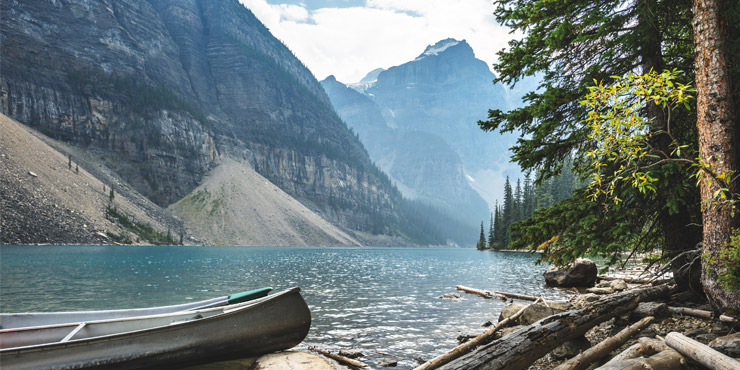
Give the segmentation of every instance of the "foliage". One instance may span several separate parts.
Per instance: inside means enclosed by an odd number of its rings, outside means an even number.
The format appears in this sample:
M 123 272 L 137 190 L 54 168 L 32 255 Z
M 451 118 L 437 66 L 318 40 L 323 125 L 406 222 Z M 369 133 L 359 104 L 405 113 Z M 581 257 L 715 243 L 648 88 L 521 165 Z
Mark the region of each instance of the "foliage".
M 740 291 L 740 229 L 733 229 L 730 241 L 720 252 L 719 258 L 720 258 L 718 277 L 718 281 L 724 289 L 732 291 Z
M 661 73 L 653 71 L 643 75 L 629 73 L 622 77 L 613 77 L 614 83 L 606 85 L 602 82 L 594 81 L 595 85 L 588 87 L 589 92 L 581 103 L 589 108 L 588 115 L 585 121 L 589 130 L 588 137 L 594 146 L 585 154 L 590 161 L 589 169 L 591 181 L 588 187 L 593 201 L 604 195 L 617 204 L 622 201 L 615 192 L 619 187 L 619 181 L 637 188 L 641 193 L 657 191 L 657 178 L 649 171 L 659 161 L 692 162 L 681 155 L 686 153 L 688 145 L 681 145 L 671 136 L 670 117 L 667 122 L 667 132 L 653 130 L 652 122 L 644 115 L 647 104 L 654 104 L 660 106 L 667 111 L 669 117 L 679 104 L 689 109 L 688 101 L 693 91 L 688 85 L 676 81 L 682 72 L 665 70 Z M 651 138 L 658 135 L 668 135 L 671 139 L 671 153 L 667 153 L 651 145 Z M 609 173 L 604 173 L 607 168 L 615 168 Z
M 479 239 L 476 245 L 476 249 L 482 250 L 487 248 L 487 243 L 485 234 L 484 229 L 483 222 L 481 222 L 480 233 Z
M 118 211 L 116 207 L 109 205 L 106 210 L 105 218 L 110 221 L 118 224 L 126 230 L 138 236 L 139 240 L 144 240 L 154 245 L 175 245 L 176 241 L 172 236 L 169 229 L 166 235 L 155 230 L 149 223 L 141 223 L 122 212 Z M 108 235 L 118 242 L 127 242 L 126 244 L 132 244 L 130 237 L 123 235 L 118 235 L 108 232 Z
M 588 93 L 593 81 L 605 81 L 611 76 L 623 76 L 631 72 L 668 69 L 690 71 L 685 80 L 692 80 L 693 60 L 691 17 L 691 1 L 628 0 L 599 0 L 541 1 L 502 0 L 497 2 L 495 14 L 497 21 L 526 36 L 510 41 L 508 49 L 499 52 L 499 62 L 494 65 L 500 83 L 515 83 L 526 76 L 537 76 L 540 80 L 539 90 L 526 94 L 523 107 L 506 112 L 490 110 L 488 120 L 478 122 L 483 131 L 520 132 L 521 137 L 512 149 L 513 158 L 524 170 L 536 173 L 535 183 L 540 185 L 562 173 L 569 157 L 576 185 L 594 167 L 588 153 L 598 149 L 595 140 L 589 139 L 588 106 L 578 103 Z M 625 181 L 616 181 L 611 194 L 621 201 L 608 209 L 588 200 L 588 193 L 576 190 L 571 198 L 550 199 L 551 194 L 535 188 L 535 208 L 540 207 L 529 219 L 511 226 L 511 248 L 542 248 L 544 259 L 558 263 L 565 263 L 583 253 L 602 254 L 617 263 L 625 252 L 649 251 L 656 246 L 667 252 L 661 257 L 667 258 L 691 247 L 700 229 L 686 227 L 700 218 L 698 191 L 685 175 L 687 164 L 670 162 L 658 164 L 649 171 L 656 181 L 644 183 L 656 189 L 642 194 Z M 693 147 L 697 141 L 694 112 L 671 116 L 671 131 L 676 141 Z M 620 165 L 599 159 L 608 166 L 601 167 L 601 173 L 610 175 L 620 170 Z M 648 122 L 661 114 L 659 110 L 638 112 Z M 655 125 L 647 130 L 661 130 L 659 121 L 652 121 Z M 604 178 L 604 185 L 612 180 Z

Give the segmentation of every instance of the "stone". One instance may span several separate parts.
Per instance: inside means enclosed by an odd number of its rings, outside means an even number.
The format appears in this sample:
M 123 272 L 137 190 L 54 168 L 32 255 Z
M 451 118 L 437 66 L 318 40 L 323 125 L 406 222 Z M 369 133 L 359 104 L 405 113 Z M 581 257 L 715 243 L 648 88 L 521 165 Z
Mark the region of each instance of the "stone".
M 699 335 L 707 334 L 708 333 L 707 329 L 703 328 L 695 328 L 685 331 L 683 334 L 688 337 L 693 338 Z
M 714 349 L 731 357 L 735 357 L 736 358 L 740 357 L 740 332 L 721 337 L 719 337 L 709 342 L 709 347 Z
M 578 295 L 573 302 L 573 306 L 577 308 L 581 308 L 585 307 L 589 305 L 593 302 L 597 301 L 601 298 L 597 295 L 592 293 L 588 293 L 586 294 Z
M 520 310 L 526 306 L 526 305 L 518 303 L 511 303 L 503 307 L 499 317 L 499 322 L 500 322 L 510 317 Z
M 731 330 L 730 326 L 720 321 L 717 321 L 712 323 L 711 328 L 711 332 L 713 333 L 721 336 L 729 334 Z
M 384 367 L 395 367 L 399 364 L 398 363 L 396 360 L 384 359 L 378 362 L 378 364 L 379 366 Z
M 575 339 L 568 341 L 564 343 L 560 346 L 551 351 L 551 355 L 555 358 L 560 360 L 564 359 L 568 359 L 573 357 L 577 355 L 581 352 L 586 350 L 591 347 L 591 344 L 585 336 L 582 336 Z
M 670 312 L 666 303 L 654 302 L 642 302 L 631 312 L 630 317 L 631 319 L 636 320 L 649 316 L 652 316 L 656 318 L 660 318 L 665 317 L 670 315 Z
M 563 310 L 560 310 L 540 304 L 532 304 L 527 307 L 519 318 L 519 323 L 523 325 L 529 325 L 540 320 L 541 319 L 555 314 L 563 312 Z
M 425 359 L 421 357 L 417 357 L 416 359 L 415 357 L 415 362 L 416 360 L 417 364 L 421 365 L 427 362 Z
M 518 326 L 509 327 L 505 328 L 500 331 L 501 337 L 504 337 L 526 326 L 524 325 L 516 325 Z
M 622 291 L 627 289 L 628 287 L 625 281 L 620 279 L 621 280 L 617 280 L 611 281 L 609 287 L 615 291 Z
M 582 258 L 578 258 L 574 263 L 562 268 L 551 266 L 545 271 L 544 276 L 547 286 L 564 287 L 593 287 L 596 280 L 597 274 L 597 268 L 595 263 L 588 259 Z
M 462 296 L 458 293 L 448 293 L 439 297 L 439 298 L 444 299 L 460 299 L 461 297 Z

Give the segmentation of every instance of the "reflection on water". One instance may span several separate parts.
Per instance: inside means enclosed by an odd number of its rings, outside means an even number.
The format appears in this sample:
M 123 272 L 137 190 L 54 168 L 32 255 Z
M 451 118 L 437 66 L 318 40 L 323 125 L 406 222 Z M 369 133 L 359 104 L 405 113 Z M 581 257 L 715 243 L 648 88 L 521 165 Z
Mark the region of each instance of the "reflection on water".
M 333 351 L 344 349 L 358 350 L 369 356 L 362 360 L 371 363 L 389 357 L 375 352 L 396 355 L 400 368 L 412 368 L 416 357 L 429 359 L 454 347 L 459 334 L 482 332 L 481 324 L 489 320 L 495 322 L 504 303 L 468 295 L 456 300 L 437 298 L 461 285 L 541 296 L 552 299 L 565 298 L 565 293 L 544 287 L 542 273 L 546 267 L 533 264 L 537 257 L 522 253 L 484 252 L 468 249 L 311 248 L 212 247 L 107 247 L 1 246 L 0 251 L 0 312 L 73 310 L 155 306 L 209 298 L 269 285 L 279 290 L 299 285 L 312 312 L 312 328 L 301 349 L 311 345 Z

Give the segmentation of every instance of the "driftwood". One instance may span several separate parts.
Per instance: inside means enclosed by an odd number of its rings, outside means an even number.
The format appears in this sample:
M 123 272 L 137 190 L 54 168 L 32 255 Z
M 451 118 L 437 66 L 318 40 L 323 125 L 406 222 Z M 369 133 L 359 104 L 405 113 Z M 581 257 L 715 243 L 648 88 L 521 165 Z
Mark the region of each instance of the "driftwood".
M 429 370 L 436 369 L 469 352 L 479 345 L 486 343 L 492 338 L 496 332 L 505 327 L 516 320 L 521 316 L 528 306 L 525 306 L 511 316 L 501 321 L 492 328 L 472 339 L 466 342 L 461 344 L 450 351 L 422 364 L 422 365 L 413 370 Z M 533 304 L 537 304 L 536 300 Z
M 538 300 L 538 297 L 514 293 L 495 291 L 484 290 L 472 288 L 467 287 L 458 285 L 457 289 L 468 293 L 475 294 L 482 296 L 486 298 L 494 298 L 504 299 L 508 298 L 524 300 L 531 301 L 533 302 Z
M 605 321 L 634 309 L 640 301 L 649 301 L 669 296 L 675 287 L 664 285 L 627 291 L 605 297 L 583 309 L 564 312 L 544 318 L 505 337 L 494 341 L 458 358 L 443 366 L 439 369 L 525 369 L 535 361 L 566 341 L 571 340 L 586 333 L 589 329 Z
M 326 351 L 313 347 L 308 347 L 309 350 L 316 352 L 322 355 L 335 360 L 343 364 L 348 365 L 352 367 L 359 368 L 366 368 L 367 365 L 359 361 L 355 360 Z
M 624 329 L 617 334 L 608 338 L 596 345 L 581 353 L 558 366 L 554 370 L 579 370 L 586 369 L 592 363 L 606 356 L 636 334 L 655 319 L 651 316 L 649 316 Z
M 708 319 L 712 319 L 714 314 L 710 311 L 696 309 L 684 307 L 668 307 L 671 312 L 690 316 Z M 719 321 L 730 323 L 736 325 L 740 325 L 740 322 L 736 319 L 730 316 L 724 314 L 719 316 Z
M 670 348 L 661 340 L 643 337 L 638 339 L 638 343 L 636 343 L 614 357 L 602 367 L 604 367 L 612 363 L 615 363 L 626 360 L 633 359 L 640 357 L 647 357 Z
M 478 295 L 487 299 L 494 298 L 500 299 L 502 300 L 506 300 L 506 297 L 490 291 L 472 288 L 459 285 L 458 284 L 457 289 L 467 293 L 474 294 Z
M 602 280 L 610 281 L 617 280 L 622 280 L 627 283 L 634 284 L 662 284 L 671 282 L 674 278 L 664 278 L 660 279 L 654 278 L 646 278 L 648 279 L 640 278 L 618 277 L 613 276 L 599 275 L 598 274 L 597 279 Z
M 626 359 L 619 361 L 611 361 L 601 367 L 597 368 L 597 370 L 640 370 L 644 369 L 661 370 L 678 370 L 685 369 L 685 359 L 676 351 L 672 349 L 667 349 L 647 357 L 642 357 Z
M 665 339 L 666 344 L 685 356 L 690 358 L 695 361 L 712 370 L 736 370 L 740 369 L 740 361 L 736 360 L 717 351 L 705 345 L 676 332 L 670 332 Z

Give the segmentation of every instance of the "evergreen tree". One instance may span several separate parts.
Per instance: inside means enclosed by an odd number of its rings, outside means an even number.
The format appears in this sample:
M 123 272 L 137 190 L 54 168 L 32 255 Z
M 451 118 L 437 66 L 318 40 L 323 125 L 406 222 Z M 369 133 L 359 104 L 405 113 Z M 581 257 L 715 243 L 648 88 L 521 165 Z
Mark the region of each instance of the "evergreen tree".
M 480 235 L 479 240 L 476 246 L 477 249 L 480 250 L 486 249 L 486 240 L 484 230 L 483 222 L 481 222 Z
M 494 226 L 494 242 L 491 248 L 496 249 L 500 249 L 504 246 L 505 238 L 505 231 L 503 221 L 502 210 L 497 200 L 495 205 Z
M 534 212 L 534 217 L 518 226 L 517 236 L 525 237 L 515 247 L 535 246 L 554 240 L 545 251 L 545 258 L 558 263 L 567 262 L 585 251 L 603 253 L 618 259 L 623 250 L 647 251 L 660 244 L 669 258 L 684 250 L 693 249 L 698 239 L 698 229 L 685 226 L 696 221 L 699 214 L 698 194 L 683 175 L 687 170 L 684 166 L 670 163 L 657 165 L 650 170 L 659 173 L 658 191 L 648 195 L 623 187 L 616 189 L 623 202 L 609 210 L 622 213 L 608 216 L 605 207 L 591 205 L 583 194 L 566 192 L 568 177 L 548 184 L 544 181 L 559 175 L 571 154 L 575 173 L 581 173 L 587 164 L 585 155 L 595 144 L 586 139 L 588 130 L 585 124 L 586 108 L 578 103 L 595 80 L 600 81 L 641 68 L 645 71 L 677 68 L 689 72 L 693 69 L 690 0 L 663 1 L 659 0 L 572 0 L 564 2 L 528 2 L 516 0 L 500 0 L 494 13 L 499 22 L 525 34 L 524 38 L 511 41 L 508 49 L 499 53 L 499 61 L 494 67 L 499 73 L 498 81 L 508 83 L 536 74 L 542 78 L 539 90 L 526 95 L 524 107 L 507 112 L 491 110 L 487 121 L 478 123 L 485 130 L 518 131 L 523 135 L 512 149 L 513 159 L 525 170 L 537 170 L 536 189 L 537 207 L 550 206 Z M 665 148 L 667 116 L 661 107 L 650 107 L 644 113 L 653 124 L 654 148 Z M 679 142 L 696 142 L 695 116 L 673 116 L 670 125 Z M 545 191 L 542 185 L 552 187 L 555 192 Z
M 523 201 L 521 183 L 520 179 L 517 179 L 517 183 L 514 192 L 514 204 L 511 223 L 520 222 L 523 218 L 523 211 L 522 213 L 523 205 Z
M 515 203 L 511 185 L 510 181 L 508 176 L 506 177 L 504 188 L 504 195 L 502 217 L 503 225 L 502 225 L 504 232 L 501 248 L 507 248 L 510 242 L 509 227 L 512 223 L 514 212 Z
M 494 239 L 494 217 L 493 213 L 491 213 L 491 217 L 489 229 L 488 240 L 488 248 L 493 248 L 495 240 Z

